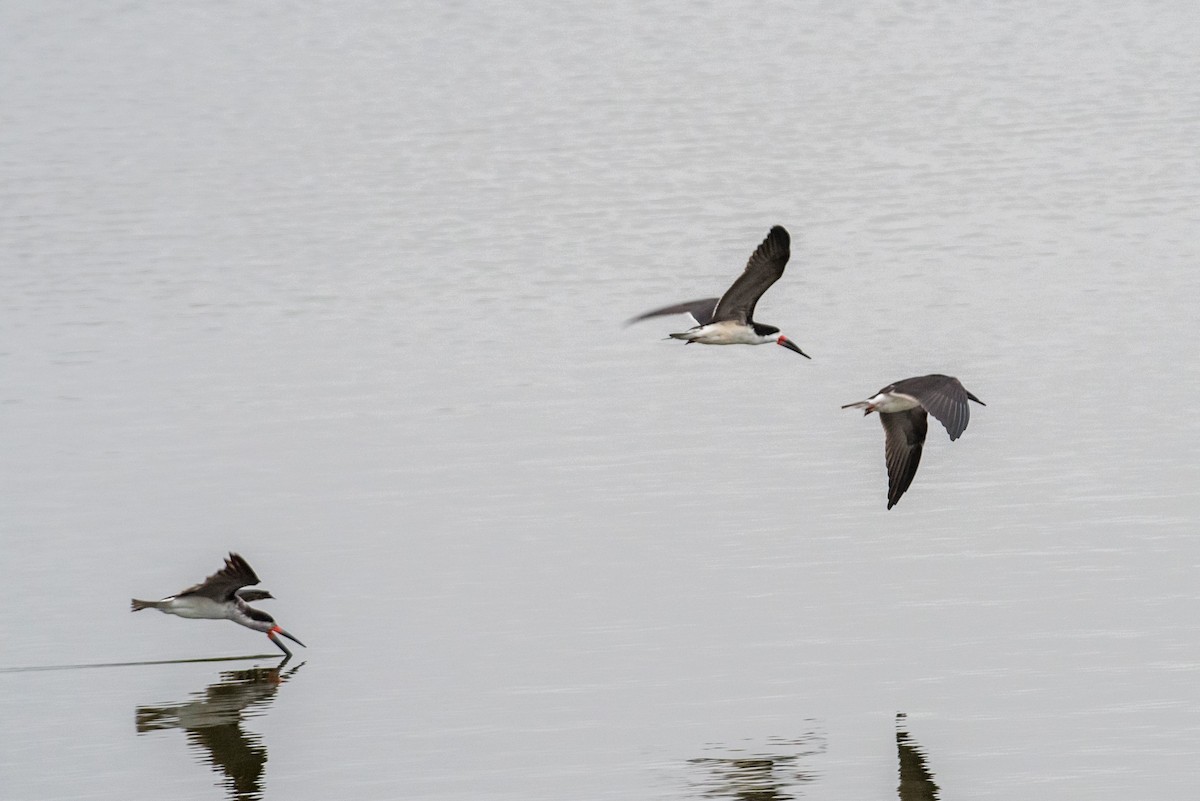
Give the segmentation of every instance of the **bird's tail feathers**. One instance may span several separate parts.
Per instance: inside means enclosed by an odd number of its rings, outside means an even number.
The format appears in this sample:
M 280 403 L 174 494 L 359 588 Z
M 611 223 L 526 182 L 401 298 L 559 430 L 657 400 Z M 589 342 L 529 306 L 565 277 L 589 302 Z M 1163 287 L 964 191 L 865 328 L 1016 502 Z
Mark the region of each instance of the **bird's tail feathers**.
M 159 602 L 153 601 L 147 601 L 135 599 L 131 599 L 131 611 L 138 611 L 149 608 L 157 608 Z

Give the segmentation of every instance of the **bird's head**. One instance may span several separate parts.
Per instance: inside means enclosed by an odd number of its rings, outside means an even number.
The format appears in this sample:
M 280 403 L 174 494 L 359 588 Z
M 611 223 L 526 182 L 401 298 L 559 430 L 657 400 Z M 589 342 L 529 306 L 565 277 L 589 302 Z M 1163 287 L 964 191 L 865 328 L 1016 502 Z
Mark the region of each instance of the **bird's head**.
M 783 335 L 777 327 L 756 322 L 750 322 L 749 325 L 753 327 L 755 333 L 759 338 L 758 344 L 765 344 L 772 341 L 807 358 L 811 358 L 798 347 L 794 342 Z
M 285 637 L 304 647 L 307 647 L 294 636 L 279 626 L 271 615 L 263 611 L 249 607 L 245 607 L 245 612 L 251 623 L 250 628 L 266 633 L 274 642 L 276 634 Z

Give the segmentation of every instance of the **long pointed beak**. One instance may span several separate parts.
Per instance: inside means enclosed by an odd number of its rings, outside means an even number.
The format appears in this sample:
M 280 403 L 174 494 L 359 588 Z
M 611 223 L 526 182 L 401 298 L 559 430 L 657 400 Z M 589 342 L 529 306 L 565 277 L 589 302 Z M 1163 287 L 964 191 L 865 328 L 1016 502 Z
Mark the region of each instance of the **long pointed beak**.
M 794 342 L 782 335 L 780 335 L 777 340 L 777 344 L 778 344 L 807 358 L 811 359 L 811 357 L 800 349 Z
M 302 646 L 306 647 L 302 642 L 278 626 L 275 626 L 267 632 L 267 635 L 275 645 L 281 649 L 285 655 L 285 662 L 293 656 L 292 652 L 274 635 L 278 634 L 284 636 Z
M 289 639 L 303 647 L 308 647 L 297 638 L 276 625 L 271 631 Z

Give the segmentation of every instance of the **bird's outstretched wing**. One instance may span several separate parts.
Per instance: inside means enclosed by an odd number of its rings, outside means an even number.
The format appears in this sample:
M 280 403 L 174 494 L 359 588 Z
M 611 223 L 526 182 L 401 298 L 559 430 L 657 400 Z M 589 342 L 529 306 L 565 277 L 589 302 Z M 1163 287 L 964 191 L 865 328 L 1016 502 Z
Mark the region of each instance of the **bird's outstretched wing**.
M 888 509 L 892 508 L 910 486 L 918 468 L 927 431 L 927 414 L 920 407 L 900 412 L 880 412 L 879 416 L 885 431 L 885 459 L 889 478 Z
M 225 561 L 225 567 L 208 577 L 202 582 L 180 592 L 177 596 L 198 595 L 219 601 L 230 600 L 241 587 L 259 584 L 259 579 L 252 568 L 240 555 L 231 552 Z
M 965 430 L 969 422 L 970 414 L 968 399 L 981 404 L 986 405 L 964 388 L 957 378 L 938 374 L 933 374 L 902 380 L 893 385 L 893 391 L 909 395 L 915 399 L 944 426 L 952 441 L 957 439 Z
M 718 298 L 705 298 L 671 305 L 646 312 L 630 319 L 625 324 L 630 324 L 653 317 L 677 314 L 690 314 L 696 321 L 698 325 L 705 325 L 713 320 L 713 313 L 718 302 Z
M 732 320 L 745 323 L 752 319 L 757 301 L 782 275 L 790 256 L 790 236 L 782 226 L 774 226 L 751 256 L 744 271 L 717 302 L 713 316 L 714 320 Z

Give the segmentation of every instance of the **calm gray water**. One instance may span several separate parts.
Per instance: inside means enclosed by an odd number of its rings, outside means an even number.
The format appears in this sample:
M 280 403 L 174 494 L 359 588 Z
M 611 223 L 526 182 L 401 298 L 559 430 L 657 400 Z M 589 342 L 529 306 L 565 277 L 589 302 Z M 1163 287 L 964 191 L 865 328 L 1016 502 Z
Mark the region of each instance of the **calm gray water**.
M 0 628 L 0 795 L 9 800 L 209 798 L 504 799 L 1183 799 L 1200 793 L 1200 490 L 1196 313 L 1200 299 L 1200 18 L 1189 4 L 954 3 L 522 4 L 38 3 L 0 5 Z M 662 339 L 684 321 L 621 322 L 648 307 L 722 292 L 773 223 L 793 232 L 793 261 L 757 310 L 814 356 L 811 362 L 779 348 L 693 348 Z M 917 481 L 889 512 L 879 422 L 838 408 L 904 376 L 952 374 L 986 402 L 954 444 L 933 424 Z M 310 646 L 291 661 L 168 662 L 272 652 L 263 636 L 227 623 L 128 613 L 129 598 L 168 595 L 216 570 L 230 549 L 244 554 L 278 598 L 262 605 Z

